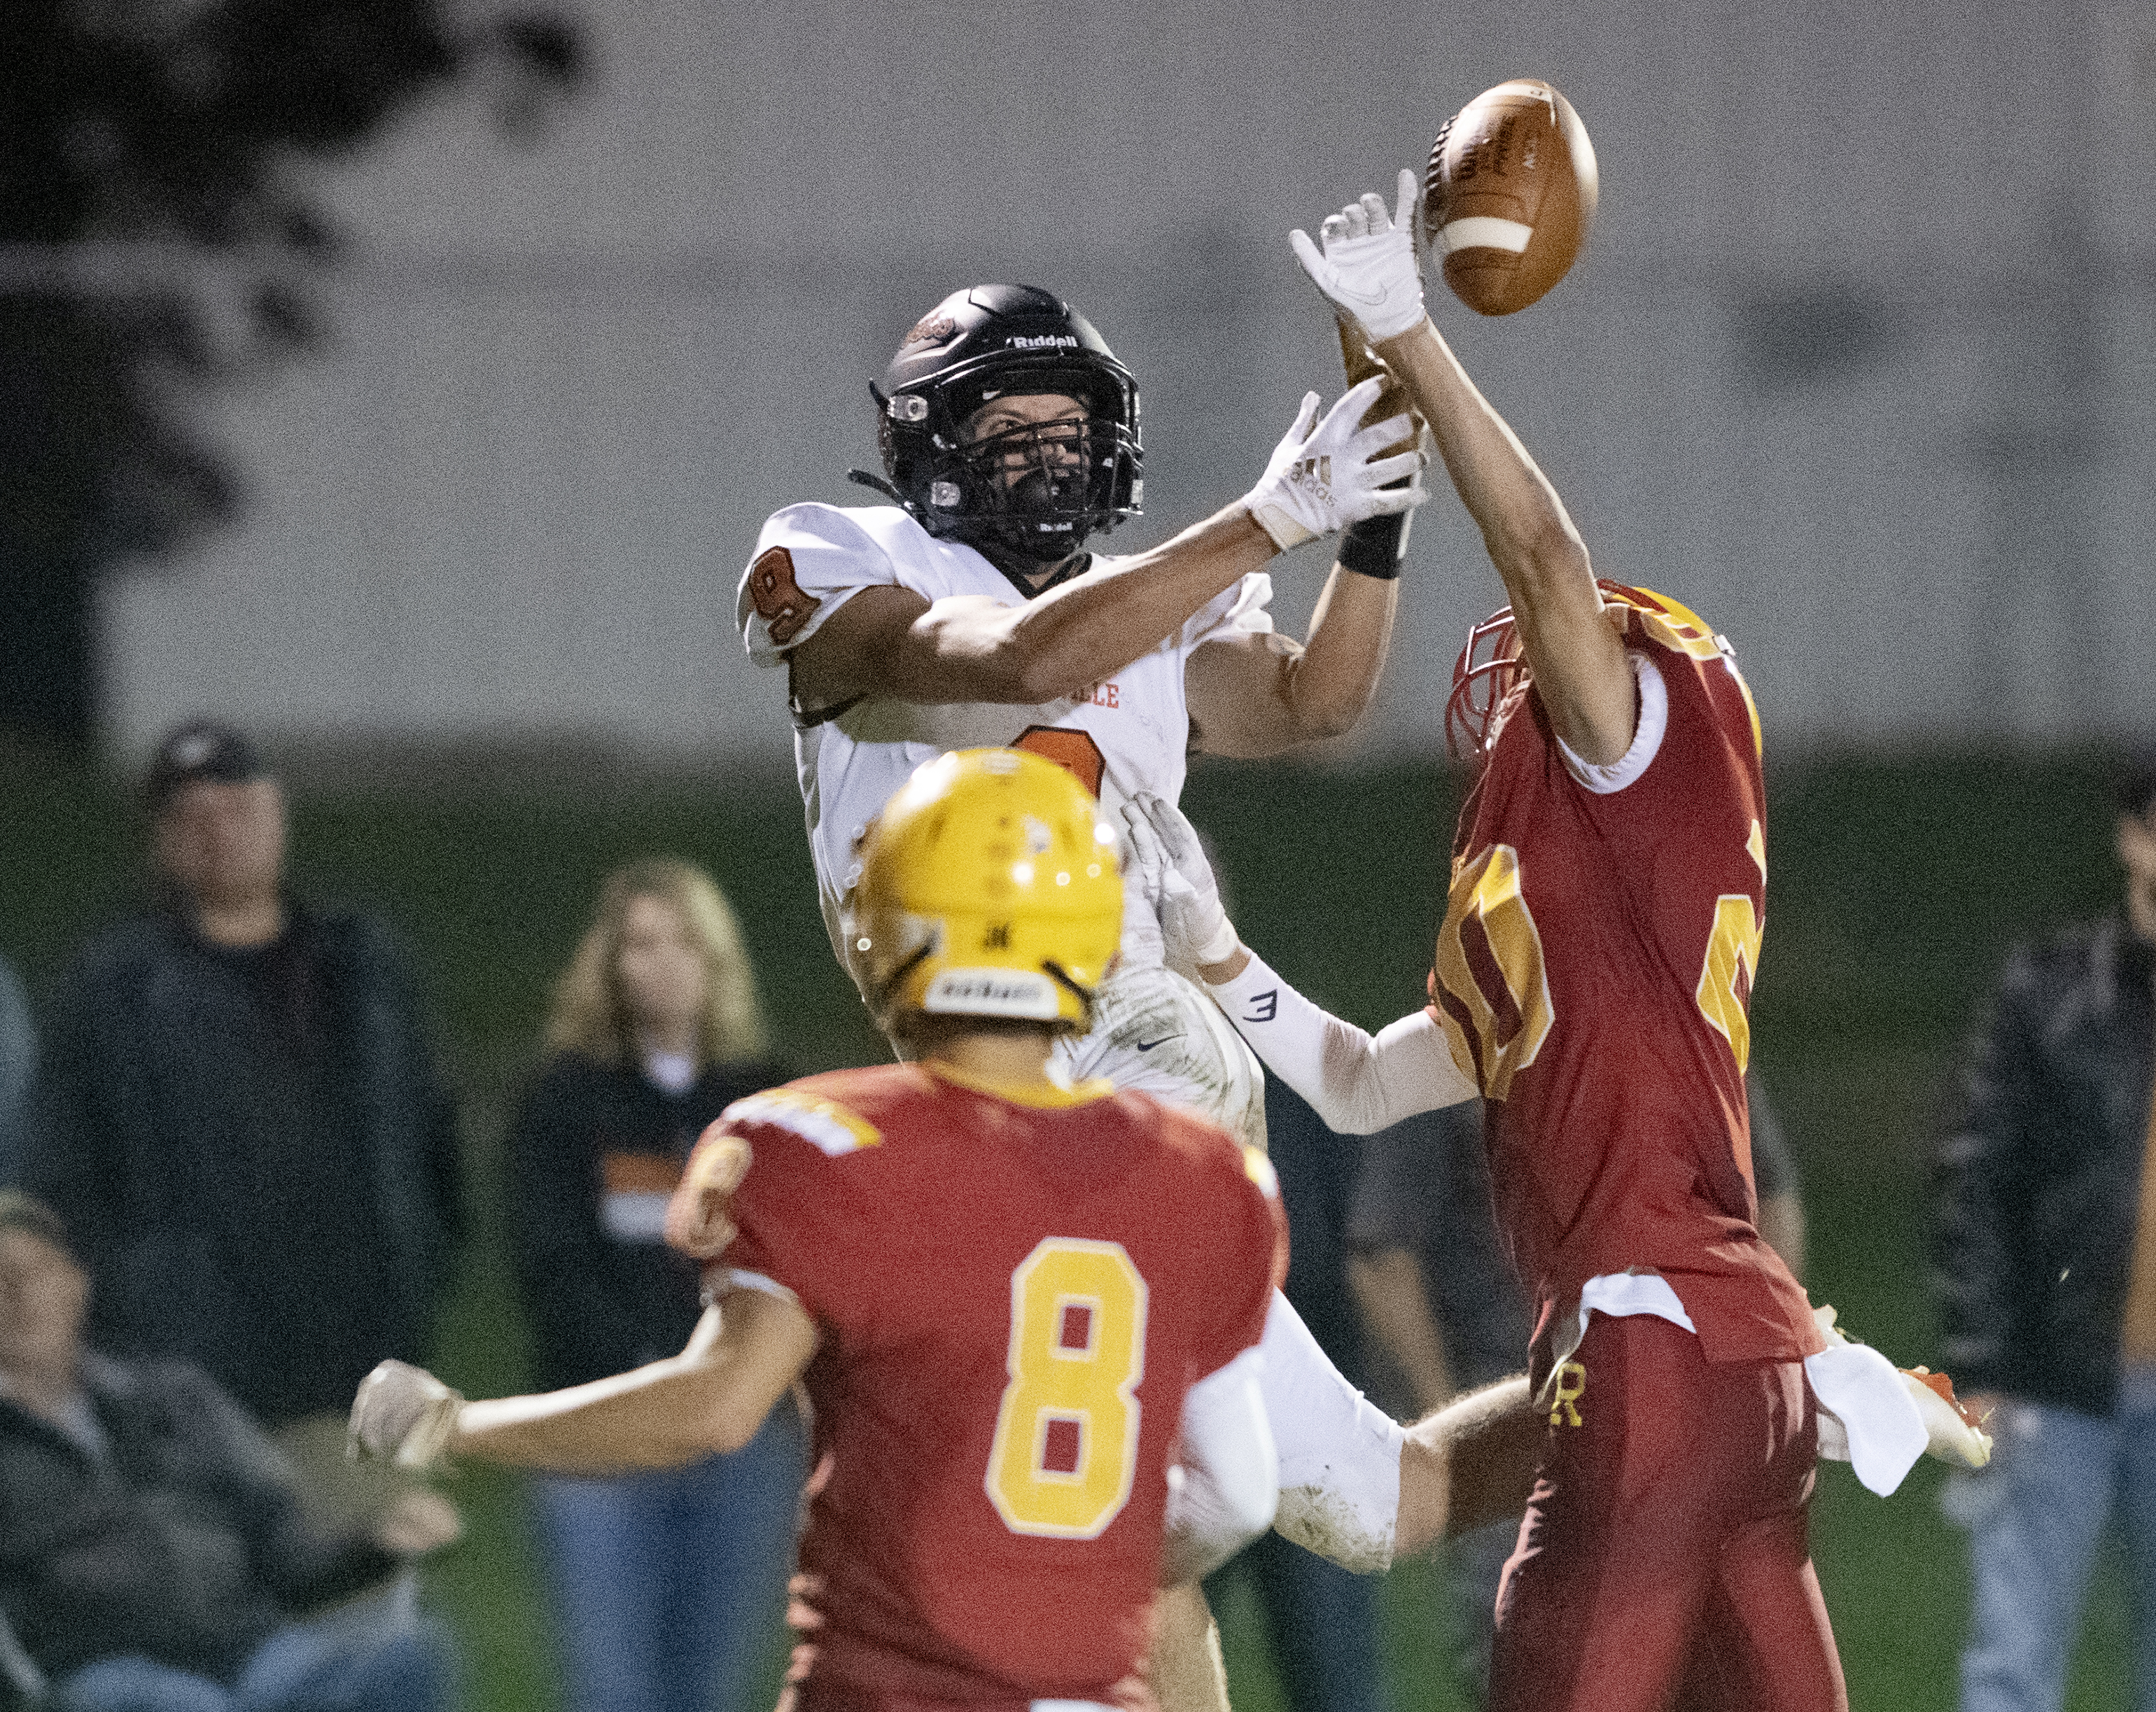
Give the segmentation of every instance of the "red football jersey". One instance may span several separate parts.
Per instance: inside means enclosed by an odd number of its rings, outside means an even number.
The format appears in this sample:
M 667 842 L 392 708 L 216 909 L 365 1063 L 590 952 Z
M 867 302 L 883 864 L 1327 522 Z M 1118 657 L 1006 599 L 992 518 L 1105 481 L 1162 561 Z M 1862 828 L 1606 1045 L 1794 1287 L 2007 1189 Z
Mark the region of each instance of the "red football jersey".
M 795 1667 L 803 1704 L 934 1700 L 1009 1709 L 1040 1698 L 1151 1704 L 1141 1674 L 1159 1562 L 1169 1466 L 1186 1390 L 1260 1339 L 1285 1233 L 1270 1166 L 1201 1119 L 1097 1082 L 1054 1106 L 1021 1102 L 943 1071 L 897 1065 L 816 1076 L 736 1104 L 701 1145 L 747 1144 L 750 1157 L 730 1204 L 737 1232 L 719 1263 L 789 1289 L 823 1335 L 804 1379 L 814 1406 L 816 1463 L 800 1551 L 795 1622 L 805 1637 Z
M 1535 1346 L 1538 1379 L 1552 1316 L 1596 1275 L 1635 1269 L 1661 1273 L 1683 1302 L 1710 1360 L 1798 1359 L 1822 1347 L 1802 1289 L 1758 1234 L 1743 1071 L 1749 1051 L 1748 1005 L 1762 935 L 1766 859 L 1763 778 L 1756 708 L 1724 645 L 1697 618 L 1674 603 L 1635 591 L 1641 605 L 1612 605 L 1629 648 L 1653 664 L 1666 695 L 1666 722 L 1645 769 L 1620 788 L 1598 794 L 1572 776 L 1532 687 L 1517 691 L 1460 818 L 1448 905 L 1430 982 L 1431 1004 L 1460 1064 L 1480 1084 L 1499 1225 L 1540 1310 Z

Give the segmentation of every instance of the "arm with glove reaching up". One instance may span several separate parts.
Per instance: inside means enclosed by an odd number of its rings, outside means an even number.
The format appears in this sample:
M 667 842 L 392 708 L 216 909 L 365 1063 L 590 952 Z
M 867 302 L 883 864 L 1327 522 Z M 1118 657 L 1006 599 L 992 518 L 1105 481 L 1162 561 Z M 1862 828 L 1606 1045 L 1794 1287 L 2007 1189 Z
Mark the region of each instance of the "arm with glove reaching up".
M 790 654 L 798 693 L 816 705 L 850 695 L 878 695 L 923 705 L 973 702 L 1034 705 L 1073 694 L 1111 675 L 1157 645 L 1218 595 L 1290 546 L 1421 502 L 1419 450 L 1389 454 L 1384 449 L 1412 437 L 1411 419 L 1399 415 L 1366 428 L 1361 422 L 1383 388 L 1374 376 L 1352 387 L 1321 415 L 1319 394 L 1310 392 L 1255 487 L 1242 499 L 1152 550 L 1092 568 L 1023 603 L 958 595 L 935 601 L 898 584 L 867 588 L 848 601 Z
M 1195 829 L 1171 802 L 1142 793 L 1125 807 L 1132 884 L 1152 902 L 1160 917 L 1169 965 L 1191 970 L 1269 1069 L 1311 1104 L 1330 1128 L 1344 1134 L 1371 1133 L 1419 1112 L 1475 1097 L 1479 1090 L 1455 1063 L 1442 1030 L 1425 1011 L 1410 1013 L 1373 1036 L 1315 1006 L 1244 946 L 1229 920 Z
M 1324 220 L 1319 244 L 1297 229 L 1291 239 L 1304 269 L 1338 312 L 1355 317 L 1417 411 L 1428 423 L 1455 490 L 1481 531 L 1488 554 L 1504 582 L 1536 687 L 1558 734 L 1574 753 L 1592 764 L 1614 763 L 1630 747 L 1639 710 L 1635 681 L 1617 632 L 1606 620 L 1588 552 L 1556 491 L 1513 431 L 1484 397 L 1426 315 L 1412 225 L 1419 191 L 1415 173 L 1399 173 L 1398 208 L 1391 212 L 1376 194 L 1367 194 Z

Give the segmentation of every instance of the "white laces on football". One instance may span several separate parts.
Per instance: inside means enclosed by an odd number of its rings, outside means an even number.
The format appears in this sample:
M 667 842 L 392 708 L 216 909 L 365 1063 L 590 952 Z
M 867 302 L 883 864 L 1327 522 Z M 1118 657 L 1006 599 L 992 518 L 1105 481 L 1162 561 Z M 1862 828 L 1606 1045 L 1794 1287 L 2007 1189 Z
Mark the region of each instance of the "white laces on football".
M 1291 233 L 1291 242 L 1306 273 L 1331 301 L 1358 320 L 1374 342 L 1404 334 L 1420 322 L 1424 313 L 1421 280 L 1414 236 L 1414 212 L 1420 191 L 1414 169 L 1401 169 L 1397 212 L 1389 213 L 1381 198 L 1372 192 L 1326 220 L 1322 227 L 1322 252 L 1300 228 Z

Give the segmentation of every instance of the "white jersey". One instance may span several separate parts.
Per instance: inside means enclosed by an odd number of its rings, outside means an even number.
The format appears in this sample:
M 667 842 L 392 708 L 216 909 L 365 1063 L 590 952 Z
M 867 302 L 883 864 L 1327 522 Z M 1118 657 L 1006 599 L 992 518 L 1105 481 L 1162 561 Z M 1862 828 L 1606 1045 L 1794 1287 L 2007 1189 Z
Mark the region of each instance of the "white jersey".
M 1116 826 L 1122 802 L 1140 791 L 1177 801 L 1185 777 L 1189 725 L 1184 684 L 1186 663 L 1193 649 L 1214 637 L 1270 631 L 1269 577 L 1247 574 L 1148 653 L 1080 695 L 1034 706 L 969 703 L 925 705 L 871 696 L 796 717 L 797 763 L 825 924 L 841 961 L 850 966 L 841 928 L 847 897 L 860 874 L 856 846 L 871 818 L 920 765 L 952 749 L 998 746 L 1027 747 L 1070 768 L 1099 798 Z M 1025 600 L 1016 587 L 969 546 L 932 536 L 898 507 L 839 508 L 811 502 L 783 509 L 767 520 L 738 593 L 737 613 L 747 650 L 758 665 L 778 666 L 860 589 L 882 585 L 902 586 L 932 601 L 970 595 L 1016 607 Z M 1125 969 L 1161 964 L 1158 924 L 1143 910 L 1127 913 L 1122 963 Z

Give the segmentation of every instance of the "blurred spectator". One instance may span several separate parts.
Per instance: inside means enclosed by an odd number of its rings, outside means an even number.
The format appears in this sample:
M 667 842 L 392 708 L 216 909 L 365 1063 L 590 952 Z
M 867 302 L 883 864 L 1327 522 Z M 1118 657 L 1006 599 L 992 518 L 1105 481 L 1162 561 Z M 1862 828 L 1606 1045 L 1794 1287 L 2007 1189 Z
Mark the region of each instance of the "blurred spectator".
M 1419 1115 L 1365 1138 L 1362 1170 L 1354 1185 L 1349 1227 L 1349 1279 L 1372 1340 L 1371 1365 L 1379 1402 L 1404 1418 L 1419 1418 L 1461 1392 L 1521 1369 L 1532 1326 L 1526 1298 L 1500 1245 L 1491 1203 L 1479 1103 L 1471 1102 Z M 1456 1694 L 1480 1705 L 1487 1678 L 1497 1581 L 1518 1534 L 1517 1517 L 1450 1539 L 1442 1548 L 1447 1671 Z
M 1748 1108 L 1754 1183 L 1758 1205 L 1757 1225 L 1761 1237 L 1777 1252 L 1800 1284 L 1805 1277 L 1808 1256 L 1808 1239 L 1798 1165 L 1777 1112 L 1757 1071 L 1748 1071 L 1745 1080 Z
M 247 738 L 226 726 L 199 721 L 177 728 L 160 744 L 145 782 L 156 886 L 149 907 L 92 935 L 64 975 L 51 1006 L 33 1105 L 23 1181 L 66 1220 L 95 1284 L 89 1340 L 113 1354 L 181 1357 L 203 1368 L 279 1434 L 320 1520 L 377 1513 L 397 1488 L 372 1469 L 346 1471 L 342 1425 L 354 1388 L 383 1356 L 423 1358 L 462 1218 L 456 1129 L 404 961 L 383 925 L 362 914 L 313 907 L 285 889 L 285 802 Z
M 19 1171 L 28 1098 L 36 1058 L 37 1041 L 28 1002 L 21 981 L 10 964 L 0 958 L 0 1186 L 13 1182 Z
M 1960 1676 L 1964 1712 L 2050 1712 L 2059 1706 L 2088 1567 L 2107 1520 L 2116 1514 L 2126 1539 L 2135 1657 L 2133 1706 L 2156 1709 L 2156 1112 L 2150 1096 L 2156 1053 L 2156 764 L 2126 768 L 2118 790 L 2116 848 L 2127 872 L 2123 910 L 2013 950 L 1968 1059 L 1961 1114 L 1938 1155 L 1933 1257 L 1946 1365 L 1969 1402 L 1990 1411 L 1995 1453 L 1986 1470 L 1950 1477 L 1948 1513 L 1970 1530 L 1975 1600 Z
M 583 1383 L 670 1356 L 684 1347 L 701 1312 L 697 1268 L 662 1243 L 664 1207 L 698 1135 L 732 1102 L 783 1079 L 767 1060 L 764 1020 L 733 912 L 703 871 L 678 861 L 648 860 L 619 869 L 605 881 L 594 918 L 557 988 L 541 1073 L 525 1102 L 511 1140 L 509 1206 L 514 1254 L 542 1391 Z M 736 1712 L 778 1646 L 805 1451 L 798 1412 L 783 1404 L 743 1450 L 677 1470 L 598 1479 L 535 1476 L 533 1485 L 567 1655 L 570 1705 L 578 1712 Z
M 1378 1400 L 1396 1416 L 1419 1419 L 1453 1397 L 1520 1370 L 1532 1327 L 1528 1300 L 1500 1243 L 1493 1212 L 1479 1103 L 1470 1102 L 1422 1114 L 1366 1138 L 1348 1220 L 1348 1279 L 1373 1344 L 1370 1363 Z M 1479 1704 L 1486 1684 L 1498 1584 L 1517 1536 L 1516 1520 L 1499 1522 L 1449 1540 L 1443 1548 L 1450 1670 L 1455 1692 Z M 1804 1225 L 1794 1158 L 1758 1076 L 1747 1074 L 1761 1233 L 1801 1277 Z
M 25 1699 L 49 1686 L 62 1712 L 429 1712 L 448 1699 L 446 1653 L 408 1599 L 341 1608 L 310 1620 L 300 1614 L 395 1572 L 405 1557 L 445 1543 L 455 1533 L 454 1512 L 416 1501 L 393 1510 L 368 1535 L 325 1536 L 307 1525 L 276 1449 L 236 1402 L 197 1368 L 172 1361 L 121 1361 L 85 1349 L 80 1337 L 90 1281 L 70 1253 L 59 1218 L 18 1191 L 0 1191 L 0 1674 Z
M 1275 1668 L 1291 1712 L 1383 1712 L 1389 1703 L 1380 1647 L 1379 1580 L 1348 1571 L 1269 1530 L 1208 1580 L 1208 1592 L 1216 1607 L 1238 1576 L 1251 1577 L 1265 1617 Z M 1268 1151 L 1278 1177 L 1291 1233 L 1290 1269 L 1282 1289 L 1326 1354 L 1353 1384 L 1364 1385 L 1363 1335 L 1347 1286 L 1347 1241 L 1350 1192 L 1357 1178 L 1364 1138 L 1335 1135 L 1302 1099 L 1275 1077 L 1265 1081 Z

